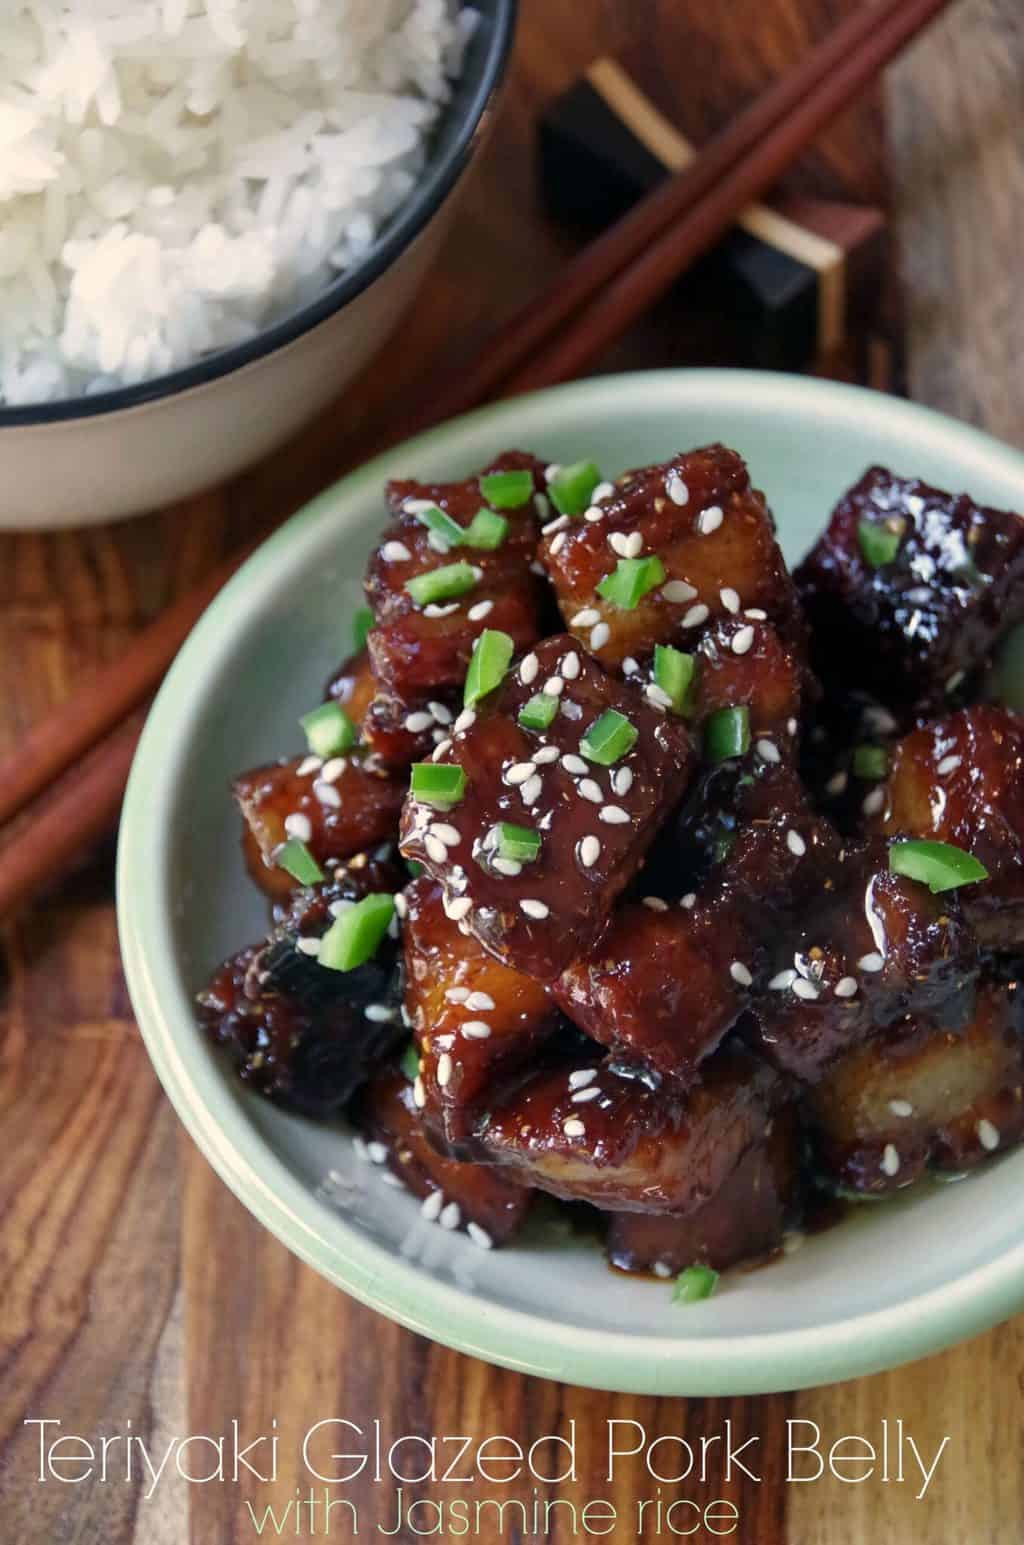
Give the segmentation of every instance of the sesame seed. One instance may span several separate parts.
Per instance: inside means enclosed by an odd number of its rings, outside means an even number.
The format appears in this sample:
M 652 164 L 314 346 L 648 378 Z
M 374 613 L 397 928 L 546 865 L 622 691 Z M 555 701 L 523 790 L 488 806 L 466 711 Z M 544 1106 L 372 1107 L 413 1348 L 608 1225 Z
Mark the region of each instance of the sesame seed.
M 608 538 L 608 542 L 614 552 L 623 557 L 629 556 L 626 549 L 628 545 L 629 539 L 626 533 L 616 531 L 609 534 Z
M 466 1005 L 470 1010 L 481 1011 L 494 1010 L 495 1002 L 491 995 L 482 991 L 472 991 L 466 1001 Z
M 302 953 L 309 956 L 315 957 L 319 955 L 321 944 L 320 938 L 316 937 L 301 937 L 296 940 L 296 948 Z
M 560 752 L 556 746 L 540 746 L 533 754 L 533 760 L 538 766 L 545 765 L 555 762 L 559 759 Z
M 595 487 L 591 496 L 594 504 L 599 504 L 613 495 L 615 491 L 614 483 L 604 480 Z
M 313 833 L 312 825 L 310 820 L 303 812 L 293 812 L 286 817 L 283 824 L 285 832 L 290 836 L 307 843 L 311 841 Z
M 568 753 L 562 757 L 562 765 L 570 774 L 583 775 L 588 772 L 588 765 L 584 760 L 572 753 Z
M 867 815 L 874 815 L 881 811 L 885 803 L 885 788 L 879 787 L 870 792 L 862 802 L 862 812 Z
M 453 1231 L 457 1229 L 461 1221 L 461 1210 L 457 1202 L 452 1201 L 447 1204 L 440 1213 L 438 1221 L 442 1229 L 449 1231 Z
M 898 728 L 898 723 L 890 711 L 879 705 L 870 705 L 863 711 L 862 720 L 865 728 L 877 734 L 893 734 Z
M 433 723 L 433 715 L 425 711 L 417 711 L 407 715 L 404 721 L 404 728 L 415 734 L 429 729 Z
M 488 1039 L 491 1034 L 491 1027 L 483 1020 L 471 1020 L 466 1022 L 461 1026 L 462 1034 L 472 1039 Z
M 559 514 L 556 518 L 546 523 L 542 528 L 542 535 L 548 535 L 563 531 L 569 526 L 569 517 L 563 514 Z
M 321 804 L 329 808 L 340 809 L 342 804 L 341 796 L 332 784 L 319 780 L 313 786 L 313 794 Z
M 786 841 L 788 849 L 794 856 L 801 857 L 806 853 L 806 844 L 803 838 L 794 830 L 790 829 L 787 833 Z
M 696 904 L 697 897 L 695 892 L 690 892 L 683 895 L 680 900 L 680 906 L 687 910 L 692 910 Z
M 595 804 L 603 804 L 604 796 L 598 784 L 592 778 L 583 778 L 577 785 L 577 790 L 580 795 Z
M 767 621 L 767 614 L 763 609 L 755 608 L 747 608 L 743 614 L 752 621 Z
M 760 759 L 768 763 L 779 763 L 781 759 L 779 750 L 772 741 L 762 738 L 757 741 L 755 749 Z
M 455 1003 L 467 1003 L 469 995 L 469 989 L 461 987 L 446 989 L 445 996 L 448 1001 Z
M 535 772 L 535 764 L 531 761 L 513 764 L 505 773 L 505 783 L 514 786 L 525 783 Z
M 741 605 L 741 601 L 738 593 L 733 587 L 723 587 L 719 593 L 722 604 L 728 612 L 735 614 L 739 612 Z
M 875 973 L 882 970 L 884 966 L 884 958 L 880 952 L 871 952 L 859 958 L 857 965 L 858 969 L 868 973 Z
M 777 991 L 787 990 L 792 987 L 797 979 L 797 972 L 791 967 L 780 972 L 772 978 L 768 985 L 770 990 Z
M 910 1117 L 913 1113 L 913 1105 L 905 1099 L 899 1098 L 895 1098 L 888 1101 L 888 1107 L 891 1113 L 896 1116 L 902 1118 Z
M 589 868 L 594 866 L 600 856 L 601 846 L 599 839 L 592 835 L 586 835 L 579 843 L 578 853 L 580 861 L 584 867 Z
M 858 990 L 858 984 L 855 978 L 848 976 L 844 976 L 836 985 L 834 991 L 836 997 L 843 999 L 855 996 Z
M 567 654 L 560 663 L 560 673 L 565 679 L 573 680 L 578 678 L 581 666 L 579 655 L 574 651 Z
M 424 608 L 424 615 L 431 618 L 441 618 L 454 614 L 459 610 L 459 606 L 458 602 L 452 602 L 444 605 L 440 605 L 436 603 L 428 603 Z
M 682 619 L 682 627 L 687 629 L 699 626 L 709 617 L 709 609 L 704 603 L 699 603 L 688 609 Z
M 673 700 L 667 692 L 656 683 L 649 683 L 645 689 L 645 697 L 656 706 L 665 709 L 671 708 Z
M 451 900 L 445 900 L 444 909 L 450 920 L 458 922 L 464 919 L 472 909 L 472 902 L 470 897 L 458 897 Z
M 639 665 L 634 657 L 628 656 L 623 661 L 623 671 L 626 676 L 638 673 L 640 669 Z
M 586 1131 L 584 1123 L 577 1118 L 570 1118 L 563 1123 L 563 1131 L 564 1135 L 571 1138 L 584 1136 Z
M 394 539 L 383 544 L 380 554 L 385 562 L 395 562 L 408 561 L 411 557 L 410 550 L 401 542 Z
M 600 615 L 598 610 L 594 608 L 585 608 L 580 611 L 571 619 L 570 626 L 585 628 L 590 626 L 599 621 Z
M 560 675 L 554 675 L 546 680 L 542 688 L 542 693 L 547 696 L 556 697 L 560 697 L 564 689 L 564 681 Z
M 445 862 L 447 858 L 447 849 L 443 842 L 432 833 L 428 831 L 423 838 L 425 852 L 430 859 L 439 864 Z
M 561 464 L 555 463 L 551 463 L 546 467 L 544 475 L 547 483 L 552 482 L 561 473 Z
M 535 774 L 527 779 L 520 789 L 521 798 L 526 806 L 532 806 L 540 796 L 542 789 L 542 781 L 539 774 Z
M 816 1001 L 819 996 L 819 989 L 813 982 L 798 976 L 792 985 L 793 994 L 804 1001 Z
M 476 720 L 476 714 L 474 709 L 466 708 L 460 713 L 454 722 L 453 729 L 455 733 L 463 733 L 473 726 Z M 526 661 L 522 662 L 525 668 Z
M 610 628 L 608 624 L 602 621 L 597 624 L 591 631 L 589 638 L 590 647 L 595 650 L 602 648 L 608 641 L 610 637 Z
M 394 894 L 393 900 L 396 913 L 401 919 L 405 919 L 408 913 L 408 904 L 405 895 L 399 891 Z
M 315 755 L 309 755 L 301 762 L 296 770 L 297 777 L 305 777 L 320 770 L 322 763 L 321 758 Z
M 843 793 L 847 787 L 848 783 L 848 774 L 844 771 L 839 771 L 830 778 L 826 784 L 826 792 L 830 795 L 838 795 Z
M 413 1087 L 413 1091 L 414 1103 L 418 1109 L 422 1109 L 426 1102 L 426 1093 L 424 1084 L 421 1076 L 417 1075 Z
M 436 1222 L 444 1204 L 444 1196 L 442 1191 L 431 1191 L 423 1200 L 420 1207 L 420 1213 L 428 1222 Z
M 732 652 L 738 655 L 744 655 L 749 651 L 753 644 L 755 636 L 753 627 L 748 625 L 743 627 L 732 637 L 731 644 Z
M 625 824 L 629 822 L 630 818 L 627 812 L 619 806 L 606 804 L 601 807 L 598 818 L 609 824 Z
M 561 552 L 565 545 L 567 540 L 567 533 L 563 531 L 555 535 L 550 543 L 549 552 L 550 556 L 556 556 Z
M 460 834 L 455 827 L 447 823 L 435 823 L 431 828 L 432 833 L 448 848 L 457 846 L 461 840 Z
M 689 491 L 687 485 L 677 473 L 673 473 L 669 478 L 666 484 L 666 492 L 671 501 L 678 506 L 683 507 L 689 502 Z
M 366 1148 L 367 1154 L 372 1163 L 378 1165 L 382 1165 L 387 1161 L 388 1155 L 388 1151 L 385 1145 L 378 1141 L 374 1140 L 367 1143 Z
M 473 1243 L 480 1249 L 489 1250 L 493 1247 L 492 1237 L 480 1226 L 475 1221 L 469 1220 L 466 1226 L 466 1232 Z
M 444 737 L 436 745 L 431 755 L 431 760 L 434 762 L 440 762 L 451 748 L 453 743 L 450 737 Z
M 583 519 L 587 522 L 595 523 L 603 519 L 604 513 L 599 507 L 592 505 L 585 511 Z
M 962 764 L 962 758 L 958 755 L 948 755 L 937 765 L 937 772 L 940 776 L 944 776 L 955 771 Z
M 580 1090 L 571 1096 L 571 1103 L 577 1104 L 586 1103 L 600 1096 L 601 1092 L 600 1087 L 595 1085 Z
M 321 781 L 332 784 L 342 775 L 347 765 L 347 759 L 342 757 L 334 757 L 324 763 L 320 775 Z
M 730 967 L 730 976 L 736 983 L 744 987 L 751 987 L 753 980 L 752 976 L 746 965 L 739 961 L 733 961 Z
M 451 1079 L 453 1068 L 452 1057 L 446 1052 L 441 1055 L 438 1061 L 436 1073 L 436 1080 L 439 1087 L 443 1088 L 447 1086 Z
M 724 518 L 724 513 L 721 507 L 716 505 L 703 510 L 697 519 L 697 530 L 699 534 L 711 534 L 721 526 Z
M 668 905 L 662 898 L 655 896 L 647 896 L 643 898 L 643 905 L 650 910 L 661 913 L 668 911 Z
M 880 1165 L 881 1170 L 889 1177 L 894 1177 L 900 1170 L 900 1157 L 893 1144 L 889 1143 L 885 1145 Z
M 549 907 L 541 901 L 529 897 L 520 901 L 519 905 L 522 912 L 529 917 L 536 920 L 543 920 L 549 916 Z
M 494 603 L 492 599 L 486 599 L 477 603 L 469 609 L 467 614 L 470 621 L 480 621 L 487 617 L 493 609 Z
M 965 678 L 965 672 L 961 670 L 952 674 L 949 678 L 946 683 L 945 689 L 947 693 L 954 693 L 962 683 Z
M 667 1263 L 659 1260 L 654 1262 L 651 1269 L 654 1275 L 662 1279 L 669 1279 L 673 1274 L 671 1266 Z
M 796 736 L 798 731 L 798 720 L 794 717 L 790 717 L 787 721 L 787 725 L 786 726 L 788 734 L 792 737 Z
M 394 1010 L 386 1005 L 380 1004 L 368 1004 L 364 1010 L 364 1017 L 372 1023 L 388 1023 L 394 1020 Z
M 597 1078 L 597 1070 L 593 1068 L 584 1068 L 575 1070 L 569 1074 L 568 1082 L 570 1090 L 579 1090 L 592 1083 Z
M 977 1134 L 982 1147 L 987 1151 L 992 1152 L 998 1148 L 1000 1141 L 1000 1135 L 999 1131 L 992 1122 L 986 1119 L 981 1119 L 977 1125 Z
M 541 493 L 534 493 L 534 507 L 538 518 L 544 521 L 550 513 L 550 504 L 546 496 Z
M 695 598 L 698 593 L 697 589 L 685 581 L 673 578 L 662 587 L 661 594 L 665 600 L 675 603 L 684 603 Z
M 613 771 L 610 781 L 613 791 L 618 795 L 623 797 L 628 794 L 633 785 L 634 777 L 632 770 L 626 766 Z

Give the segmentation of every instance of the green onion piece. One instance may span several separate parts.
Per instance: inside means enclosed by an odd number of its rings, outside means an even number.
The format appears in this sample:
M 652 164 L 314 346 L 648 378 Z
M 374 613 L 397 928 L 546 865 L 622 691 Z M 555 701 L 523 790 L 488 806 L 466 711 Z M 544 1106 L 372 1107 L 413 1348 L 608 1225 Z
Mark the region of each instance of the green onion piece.
M 519 712 L 518 722 L 525 729 L 542 732 L 550 727 L 558 711 L 558 699 L 546 694 L 536 694 L 527 701 Z
M 328 702 L 301 717 L 299 722 L 305 733 L 310 751 L 325 759 L 347 752 L 355 745 L 358 737 L 355 725 L 341 706 L 335 702 Z
M 540 854 L 542 839 L 540 833 L 532 829 L 508 823 L 499 823 L 498 857 L 522 863 L 534 861 Z
M 414 1039 L 410 1039 L 403 1052 L 400 1062 L 401 1071 L 410 1083 L 415 1082 L 420 1072 L 420 1059 Z
M 501 631 L 485 629 L 477 638 L 469 666 L 464 687 L 464 706 L 471 707 L 501 684 L 513 655 L 514 643 L 510 636 Z
M 470 564 L 465 562 L 456 562 L 419 575 L 407 581 L 404 588 L 420 606 L 457 598 L 472 589 L 477 584 L 477 573 Z
M 462 532 L 461 539 L 463 544 L 476 549 L 494 550 L 501 546 L 508 534 L 508 520 L 491 509 L 481 509 L 474 516 L 468 527 Z
M 886 523 L 877 523 L 863 519 L 858 525 L 858 536 L 860 548 L 864 558 L 870 566 L 877 569 L 893 561 L 899 550 L 901 539 L 901 532 L 893 530 Z
M 695 683 L 696 662 L 694 657 L 671 646 L 656 645 L 654 657 L 654 681 L 670 698 L 675 712 L 681 714 L 692 712 L 692 689 Z
M 855 748 L 853 759 L 853 771 L 855 776 L 864 780 L 880 780 L 887 776 L 889 764 L 888 753 L 882 746 L 864 744 Z
M 318 960 L 320 965 L 332 970 L 349 971 L 360 966 L 373 956 L 384 937 L 394 915 L 393 895 L 386 893 L 371 893 L 339 915 L 322 939 Z
M 533 490 L 533 474 L 527 470 L 509 470 L 497 472 L 480 477 L 479 482 L 480 489 L 484 498 L 496 509 L 516 508 L 526 503 Z
M 592 725 L 580 742 L 580 750 L 585 757 L 594 762 L 606 766 L 612 765 L 631 750 L 638 738 L 638 732 L 630 720 L 616 710 L 609 708 Z
M 693 1265 L 681 1272 L 676 1279 L 672 1299 L 673 1303 L 688 1304 L 708 1298 L 713 1294 L 719 1280 L 719 1273 L 704 1265 Z
M 275 865 L 283 869 L 303 885 L 310 885 L 323 881 L 325 877 L 323 872 L 306 844 L 297 838 L 289 838 L 275 851 L 274 858 Z
M 416 519 L 450 545 L 457 545 L 464 540 L 464 530 L 453 518 L 438 506 L 433 505 L 416 510 Z
M 424 872 L 424 866 L 417 861 L 410 859 L 405 860 L 407 870 L 413 879 L 420 877 Z
M 660 558 L 654 555 L 649 557 L 619 560 L 616 570 L 604 578 L 595 588 L 606 599 L 622 609 L 633 610 L 643 596 L 663 582 L 665 578 L 665 570 Z
M 890 872 L 905 875 L 927 885 L 934 895 L 987 879 L 988 871 L 973 855 L 953 845 L 931 840 L 909 840 L 895 843 L 889 850 Z
M 557 510 L 562 514 L 572 517 L 581 516 L 588 507 L 594 490 L 601 480 L 599 468 L 593 461 L 583 460 L 561 468 L 558 473 L 547 485 L 549 495 Z
M 460 765 L 428 762 L 413 764 L 411 772 L 411 794 L 415 798 L 432 805 L 450 806 L 461 800 L 464 794 L 467 780 L 464 769 Z
M 363 606 L 357 609 L 353 619 L 353 639 L 355 650 L 360 652 L 366 647 L 367 637 L 374 623 L 374 616 L 369 606 Z
M 745 754 L 749 750 L 751 739 L 748 707 L 741 706 L 720 709 L 711 714 L 705 723 L 704 744 L 706 759 L 715 763 Z

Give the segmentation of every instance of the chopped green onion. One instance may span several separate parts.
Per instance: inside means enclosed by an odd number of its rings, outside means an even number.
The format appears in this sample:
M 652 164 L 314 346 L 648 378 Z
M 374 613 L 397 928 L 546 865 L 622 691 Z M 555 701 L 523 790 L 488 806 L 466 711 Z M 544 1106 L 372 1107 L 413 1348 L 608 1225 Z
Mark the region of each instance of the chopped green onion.
M 464 689 L 464 706 L 472 707 L 501 684 L 514 652 L 514 642 L 510 636 L 501 631 L 485 629 L 477 638 L 467 673 Z
M 876 569 L 893 562 L 899 550 L 902 533 L 893 529 L 886 523 L 877 523 L 863 519 L 858 525 L 858 538 L 861 551 L 868 564 Z
M 325 759 L 347 752 L 355 745 L 358 737 L 356 727 L 349 716 L 340 705 L 332 701 L 324 704 L 301 717 L 299 722 L 305 733 L 310 751 Z
M 889 850 L 889 866 L 891 872 L 904 875 L 923 883 L 935 894 L 987 879 L 988 871 L 973 855 L 951 844 L 929 840 L 909 840 L 895 843 Z
M 419 575 L 406 582 L 405 589 L 420 606 L 457 598 L 472 589 L 477 584 L 477 574 L 472 565 L 465 562 L 456 562 Z
M 542 841 L 540 833 L 532 829 L 508 823 L 500 823 L 498 828 L 499 838 L 497 851 L 500 858 L 522 863 L 534 861 L 539 855 L 541 849 Z
M 353 619 L 353 640 L 356 651 L 361 651 L 366 647 L 367 637 L 374 623 L 374 616 L 369 606 L 363 606 L 357 609 Z
M 527 701 L 519 712 L 518 722 L 525 729 L 542 732 L 550 727 L 558 711 L 558 699 L 546 694 L 536 694 Z
M 466 545 L 478 549 L 495 550 L 503 543 L 508 532 L 508 520 L 491 509 L 480 509 L 462 534 L 461 540 Z
M 711 714 L 705 723 L 704 738 L 705 754 L 708 760 L 715 763 L 743 755 L 749 750 L 751 739 L 748 706 L 722 708 Z
M 638 732 L 630 720 L 616 710 L 610 709 L 604 712 L 592 725 L 580 742 L 580 750 L 587 759 L 609 767 L 630 751 L 638 737 Z
M 888 753 L 882 746 L 864 744 L 855 748 L 853 758 L 853 771 L 855 776 L 863 780 L 880 780 L 887 776 L 889 764 Z
M 599 469 L 593 461 L 583 460 L 561 468 L 548 484 L 548 493 L 557 510 L 566 516 L 575 517 L 582 515 L 589 505 L 594 490 L 602 479 Z
M 275 852 L 274 859 L 276 866 L 283 869 L 304 886 L 324 881 L 325 875 L 306 844 L 299 839 L 293 837 L 285 841 Z
M 357 968 L 373 956 L 384 937 L 394 915 L 394 897 L 387 893 L 371 893 L 340 914 L 322 938 L 318 959 L 321 966 L 343 972 Z
M 410 1083 L 414 1082 L 420 1073 L 420 1059 L 415 1040 L 411 1038 L 404 1049 L 400 1062 L 401 1071 Z
M 424 866 L 417 861 L 410 859 L 405 860 L 407 870 L 413 879 L 419 878 L 424 872 Z
M 458 545 L 464 538 L 464 530 L 452 517 L 435 504 L 416 510 L 416 519 L 450 545 Z
M 659 557 L 653 555 L 642 558 L 620 559 L 615 571 L 605 577 L 597 586 L 598 593 L 621 609 L 631 610 L 635 608 L 642 597 L 665 580 L 665 569 Z
M 467 780 L 464 769 L 456 764 L 436 763 L 414 763 L 411 772 L 411 795 L 427 804 L 448 806 L 459 802 L 464 794 Z
M 516 508 L 526 503 L 533 490 L 533 474 L 528 470 L 510 470 L 497 472 L 480 477 L 479 484 L 482 495 L 495 509 Z
M 654 657 L 654 677 L 656 685 L 671 699 L 673 709 L 681 715 L 692 711 L 692 689 L 695 683 L 696 662 L 694 657 L 671 646 L 656 645 Z
M 689 1304 L 708 1298 L 713 1294 L 719 1280 L 719 1273 L 704 1265 L 692 1265 L 680 1273 L 676 1279 L 672 1300 L 674 1303 Z

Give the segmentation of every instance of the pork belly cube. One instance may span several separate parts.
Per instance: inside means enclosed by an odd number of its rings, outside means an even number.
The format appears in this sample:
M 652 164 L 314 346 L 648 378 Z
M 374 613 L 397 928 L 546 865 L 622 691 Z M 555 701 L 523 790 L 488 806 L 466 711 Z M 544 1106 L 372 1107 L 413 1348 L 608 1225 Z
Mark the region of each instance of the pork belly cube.
M 431 1135 L 453 1153 L 459 1153 L 495 1083 L 529 1061 L 536 1049 L 556 1028 L 560 1018 L 549 987 L 502 965 L 445 913 L 440 885 L 424 876 L 410 885 L 404 897 L 405 1008 L 420 1054 L 420 1082 L 416 1094 Z
M 377 1076 L 358 1101 L 352 1116 L 366 1143 L 364 1151 L 372 1162 L 384 1163 L 415 1196 L 422 1198 L 421 1214 L 446 1230 L 464 1229 L 482 1249 L 505 1243 L 519 1230 L 529 1208 L 530 1192 L 524 1186 L 484 1165 L 466 1163 L 441 1155 L 430 1143 L 414 1101 L 413 1086 L 399 1069 L 387 1069 Z
M 253 769 L 237 778 L 232 789 L 243 816 L 243 848 L 249 873 L 259 888 L 276 900 L 287 897 L 299 883 L 275 861 L 282 846 L 291 836 L 303 841 L 325 873 L 354 854 L 396 836 L 407 779 L 390 779 L 358 755 L 324 761 L 312 755 Z
M 718 710 L 742 706 L 748 709 L 751 741 L 772 743 L 783 757 L 795 753 L 803 700 L 809 682 L 801 650 L 783 640 L 768 622 L 740 617 L 721 621 L 706 633 L 696 651 L 698 666 L 696 677 L 695 721 L 701 723 Z
M 376 622 L 367 639 L 373 671 L 382 689 L 412 705 L 429 696 L 437 697 L 462 684 L 476 638 L 485 627 L 509 633 L 518 648 L 525 648 L 538 637 L 545 586 L 534 570 L 538 525 L 533 491 L 543 488 L 543 468 L 533 457 L 511 451 L 498 458 L 484 473 L 455 484 L 423 484 L 409 480 L 389 482 L 386 499 L 393 517 L 368 565 L 365 590 Z M 425 507 L 435 506 L 465 530 L 487 503 L 480 490 L 480 477 L 499 470 L 530 472 L 532 493 L 524 505 L 495 512 L 508 524 L 504 539 L 493 548 L 447 543 L 419 518 Z M 417 602 L 406 587 L 411 580 L 456 563 L 469 564 L 477 574 L 471 590 L 447 600 Z
M 814 1081 L 832 1060 L 908 1014 L 927 1014 L 946 1027 L 960 1028 L 970 1013 L 979 966 L 975 936 L 965 924 L 955 894 L 933 895 L 924 885 L 889 870 L 888 845 L 877 840 L 858 849 L 846 849 L 823 893 L 811 899 L 792 925 L 775 933 L 771 978 L 755 1009 L 760 1028 L 757 1049 L 778 1066 L 803 1081 Z
M 818 672 L 829 679 L 850 680 L 874 690 L 885 703 L 913 704 L 918 712 L 939 712 L 957 690 L 984 666 L 998 637 L 1024 615 L 1024 517 L 980 506 L 966 496 L 941 492 L 914 478 L 902 478 L 875 466 L 839 501 L 828 526 L 795 574 L 810 627 Z
M 344 662 L 327 683 L 325 697 L 341 705 L 359 729 L 361 739 L 379 766 L 390 771 L 405 770 L 413 761 L 425 759 L 445 736 L 456 712 L 457 693 L 431 693 L 411 703 L 381 690 L 371 668 L 368 650 L 364 649 Z
M 800 749 L 800 771 L 818 805 L 845 835 L 859 836 L 885 807 L 885 783 L 896 741 L 909 727 L 904 713 L 898 716 L 874 697 L 855 688 L 849 690 L 834 686 L 815 704 L 809 722 L 805 726 Z
M 394 934 L 385 937 L 372 958 L 348 973 L 326 969 L 314 958 L 317 943 L 333 922 L 336 909 L 383 887 L 395 875 L 392 866 L 371 861 L 361 868 L 340 871 L 329 883 L 297 892 L 269 938 L 224 962 L 197 1000 L 200 1022 L 216 1043 L 226 1049 L 241 1080 L 253 1090 L 281 1104 L 317 1117 L 336 1113 L 406 1035 L 401 1023 L 401 991 Z
M 1014 1006 L 1008 989 L 986 985 L 979 993 L 975 1016 L 963 1032 L 942 1031 L 921 1020 L 907 1021 L 868 1042 L 835 1064 L 809 1097 L 807 1110 L 816 1161 L 821 1173 L 837 1186 L 869 1195 L 894 1191 L 918 1179 L 926 1168 L 957 1172 L 977 1166 L 987 1158 L 1015 1146 L 1024 1135 L 1024 1044 L 1014 1022 Z
M 629 473 L 579 521 L 564 519 L 547 525 L 540 546 L 540 557 L 555 587 L 562 615 L 569 630 L 610 669 L 622 669 L 628 660 L 645 661 L 658 643 L 690 649 L 708 624 L 752 609 L 773 622 L 785 638 L 795 642 L 803 637 L 796 594 L 776 540 L 774 521 L 762 494 L 752 488 L 745 462 L 734 452 L 718 444 L 674 457 L 670 462 Z M 628 564 L 640 558 L 657 558 L 664 576 L 629 608 L 613 603 L 598 588 L 622 560 Z
M 1010 950 L 1024 942 L 1024 719 L 996 705 L 980 704 L 915 730 L 896 747 L 888 788 L 888 805 L 879 823 L 889 835 L 943 841 L 973 854 L 987 868 L 989 879 L 964 886 L 959 892 L 965 913 L 986 947 Z
M 784 1110 L 777 1116 L 771 1133 L 744 1154 L 716 1194 L 687 1217 L 622 1212 L 610 1214 L 606 1249 L 611 1264 L 619 1270 L 673 1277 L 691 1265 L 700 1264 L 722 1271 L 738 1263 L 767 1257 L 781 1246 L 784 1233 L 798 1222 L 800 1216 L 801 1184 L 799 1135 L 792 1111 Z
M 406 856 L 420 862 L 443 885 L 448 916 L 466 925 L 485 948 L 513 969 L 547 982 L 557 977 L 573 957 L 590 949 L 615 899 L 637 869 L 664 816 L 684 793 L 696 758 L 684 722 L 638 701 L 566 636 L 547 639 L 510 670 L 500 688 L 457 720 L 450 743 L 436 763 L 462 767 L 466 779 L 465 794 L 448 810 L 439 810 L 409 794 L 403 814 L 401 846 Z M 610 712 L 629 722 L 620 729 L 629 743 L 610 765 L 603 764 L 587 736 L 599 736 Z M 537 856 L 521 862 L 501 856 L 502 825 L 526 828 L 540 840 Z M 524 729 L 518 715 L 535 695 L 558 703 L 547 730 Z
M 766 1137 L 773 1118 L 789 1094 L 781 1077 L 740 1049 L 724 1049 L 705 1065 L 701 1083 L 686 1093 L 638 1067 L 620 1061 L 588 1058 L 534 1074 L 504 1101 L 497 1104 L 479 1131 L 479 1141 L 488 1162 L 504 1167 L 530 1185 L 566 1200 L 582 1200 L 609 1210 L 691 1215 L 719 1191 L 747 1151 Z

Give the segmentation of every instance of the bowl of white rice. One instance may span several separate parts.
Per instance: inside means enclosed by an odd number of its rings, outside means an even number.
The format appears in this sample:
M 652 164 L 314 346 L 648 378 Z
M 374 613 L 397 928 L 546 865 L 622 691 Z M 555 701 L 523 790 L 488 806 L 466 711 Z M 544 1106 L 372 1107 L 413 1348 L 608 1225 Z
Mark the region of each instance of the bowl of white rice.
M 437 250 L 453 205 L 450 196 L 479 144 L 512 42 L 515 0 L 7 0 L 0 58 L 0 528 L 52 528 L 122 518 L 177 501 L 231 476 L 287 439 L 344 388 L 399 323 Z

